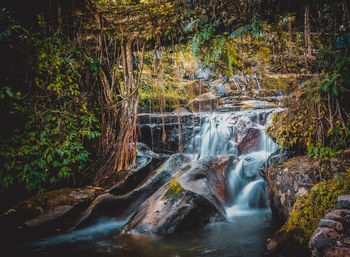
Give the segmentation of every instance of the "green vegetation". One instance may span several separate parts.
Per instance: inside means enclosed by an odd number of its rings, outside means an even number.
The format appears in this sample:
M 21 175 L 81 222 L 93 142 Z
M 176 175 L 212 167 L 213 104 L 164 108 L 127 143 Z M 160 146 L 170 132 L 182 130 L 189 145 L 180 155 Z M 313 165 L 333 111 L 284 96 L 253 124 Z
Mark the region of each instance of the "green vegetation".
M 211 83 L 225 81 L 226 93 L 235 96 L 242 93 L 234 80 L 235 75 L 249 79 L 247 92 L 264 97 L 283 93 L 286 97 L 285 106 L 289 109 L 275 117 L 269 131 L 282 146 L 313 157 L 322 163 L 350 148 L 349 109 L 350 75 L 349 10 L 348 2 L 327 0 L 293 1 L 230 0 L 214 1 L 92 0 L 80 2 L 74 1 L 70 4 L 49 2 L 2 9 L 0 13 L 0 37 L 2 70 L 0 76 L 0 119 L 6 123 L 4 131 L 0 136 L 0 184 L 2 194 L 17 191 L 33 194 L 70 185 L 78 185 L 84 173 L 88 178 L 84 183 L 100 185 L 114 173 L 128 167 L 135 158 L 134 144 L 137 139 L 137 113 L 150 111 L 165 112 L 178 111 L 196 97 L 208 91 L 208 86 L 193 80 L 197 68 L 211 68 L 214 74 Z M 162 53 L 157 70 L 153 52 L 159 46 Z M 327 170 L 323 163 L 319 168 Z
M 336 206 L 338 196 L 345 195 L 350 193 L 350 178 L 348 174 L 332 180 L 320 183 L 313 187 L 309 193 L 301 198 L 294 204 L 293 209 L 288 220 L 280 230 L 274 234 L 273 240 L 277 242 L 278 251 L 290 254 L 299 251 L 308 252 L 308 243 L 311 237 L 311 236 L 318 226 L 319 220 L 325 216 L 329 209 L 334 209 Z
M 82 51 L 55 35 L 45 34 L 45 25 L 42 16 L 38 16 L 38 24 L 35 30 L 30 32 L 12 20 L 10 14 L 3 11 L 0 18 L 6 21 L 8 33 L 2 35 L 1 41 L 3 61 L 8 62 L 6 72 L 1 74 L 0 96 L 1 120 L 8 122 L 6 132 L 0 135 L 1 139 L 0 150 L 0 183 L 1 191 L 6 191 L 15 187 L 24 187 L 28 192 L 40 193 L 47 189 L 71 178 L 72 183 L 79 178 L 89 159 L 90 153 L 87 149 L 87 145 L 93 139 L 99 136 L 98 127 L 98 121 L 90 105 L 87 92 L 81 89 L 83 67 L 90 65 L 89 60 Z
M 184 190 L 181 186 L 177 181 L 175 178 L 173 181 L 171 181 L 166 192 L 165 191 L 164 197 L 167 199 L 172 199 L 180 197 Z

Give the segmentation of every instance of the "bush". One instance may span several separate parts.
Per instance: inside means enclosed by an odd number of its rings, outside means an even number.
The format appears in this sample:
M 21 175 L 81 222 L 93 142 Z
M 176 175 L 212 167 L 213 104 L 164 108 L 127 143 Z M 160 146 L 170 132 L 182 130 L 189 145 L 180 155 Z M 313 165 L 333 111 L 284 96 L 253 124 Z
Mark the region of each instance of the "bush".
M 74 180 L 86 166 L 90 154 L 86 147 L 88 141 L 99 136 L 98 127 L 98 122 L 93 111 L 89 110 L 89 104 L 85 99 L 81 84 L 81 67 L 88 63 L 81 51 L 69 46 L 69 42 L 64 42 L 54 35 L 48 35 L 40 30 L 30 33 L 10 19 L 10 14 L 2 13 L 2 19 L 9 19 L 8 28 L 12 32 L 6 37 L 1 37 L 1 43 L 8 69 L 0 75 L 0 96 L 1 120 L 6 121 L 8 129 L 1 135 L 0 152 L 0 186 L 2 192 L 7 191 L 13 187 L 25 188 L 29 192 L 41 193 L 49 187 L 63 181 L 67 182 L 71 176 Z M 23 61 L 18 63 L 18 58 Z

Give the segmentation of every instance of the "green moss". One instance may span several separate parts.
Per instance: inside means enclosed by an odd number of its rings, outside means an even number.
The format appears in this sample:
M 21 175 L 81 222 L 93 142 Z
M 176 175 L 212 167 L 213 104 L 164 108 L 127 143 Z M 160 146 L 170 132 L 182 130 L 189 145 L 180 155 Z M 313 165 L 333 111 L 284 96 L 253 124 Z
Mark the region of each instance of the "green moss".
M 320 183 L 313 187 L 308 194 L 299 199 L 294 205 L 290 217 L 283 227 L 273 235 L 273 240 L 277 242 L 277 250 L 285 253 L 306 252 L 308 251 L 308 243 L 313 233 L 317 228 L 320 219 L 324 217 L 329 209 L 334 209 L 336 206 L 338 196 L 345 195 L 350 193 L 350 175 L 345 176 Z
M 184 190 L 181 186 L 177 181 L 175 178 L 170 184 L 168 189 L 167 190 L 164 195 L 164 197 L 168 199 L 173 197 L 178 198 Z
M 281 163 L 279 167 L 283 170 L 287 170 L 290 173 L 292 173 L 296 171 L 303 171 L 303 173 L 309 173 L 309 175 L 313 175 L 311 173 L 315 168 L 315 160 L 306 156 L 297 156 L 299 157 L 294 157 L 289 159 L 286 161 Z
M 317 134 L 316 123 L 314 119 L 310 119 L 310 117 L 316 117 L 315 113 L 308 95 L 303 95 L 293 100 L 293 105 L 288 106 L 288 110 L 278 113 L 276 113 L 272 120 L 272 122 L 267 131 L 270 136 L 276 139 L 277 143 L 286 148 L 294 150 L 303 154 L 308 147 L 313 144 L 316 144 L 317 140 Z
M 162 82 L 158 82 L 153 79 L 149 77 L 144 79 L 139 91 L 139 97 L 140 95 L 139 104 L 139 111 L 163 111 L 170 112 L 179 107 L 183 107 L 191 100 L 195 97 L 190 95 L 185 89 L 180 86 L 180 80 L 172 78 L 171 76 L 167 75 Z

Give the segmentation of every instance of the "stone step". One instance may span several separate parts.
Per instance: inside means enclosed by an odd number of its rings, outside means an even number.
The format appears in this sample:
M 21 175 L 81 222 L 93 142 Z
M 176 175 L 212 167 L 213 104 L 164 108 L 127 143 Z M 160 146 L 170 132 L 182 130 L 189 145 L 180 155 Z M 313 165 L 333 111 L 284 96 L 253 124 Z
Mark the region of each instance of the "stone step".
M 338 198 L 337 209 L 346 209 L 350 210 L 350 195 L 346 195 L 344 196 L 339 196 Z

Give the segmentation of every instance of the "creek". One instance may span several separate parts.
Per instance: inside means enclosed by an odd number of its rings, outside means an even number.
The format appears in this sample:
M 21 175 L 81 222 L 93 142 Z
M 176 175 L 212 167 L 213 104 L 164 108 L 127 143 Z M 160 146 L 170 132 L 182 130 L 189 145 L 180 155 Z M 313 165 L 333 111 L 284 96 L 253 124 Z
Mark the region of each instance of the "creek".
M 182 150 L 193 162 L 213 156 L 230 156 L 230 163 L 226 170 L 227 174 L 224 207 L 226 214 L 224 221 L 210 223 L 202 227 L 165 235 L 144 234 L 131 231 L 127 233 L 121 231 L 128 219 L 121 220 L 101 217 L 90 226 L 67 233 L 23 244 L 15 250 L 27 256 L 89 256 L 93 257 L 102 256 L 143 256 L 147 257 L 156 256 L 243 256 L 256 257 L 263 256 L 267 239 L 272 231 L 272 223 L 267 190 L 267 184 L 263 176 L 271 156 L 279 156 L 279 147 L 263 132 L 271 120 L 272 113 L 282 110 L 278 108 L 253 108 L 253 109 L 218 112 L 212 112 L 173 114 L 160 118 L 161 114 L 141 114 L 139 128 L 141 132 L 140 140 L 148 144 L 155 151 L 167 153 Z M 162 140 L 162 132 L 167 134 L 167 138 Z

